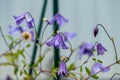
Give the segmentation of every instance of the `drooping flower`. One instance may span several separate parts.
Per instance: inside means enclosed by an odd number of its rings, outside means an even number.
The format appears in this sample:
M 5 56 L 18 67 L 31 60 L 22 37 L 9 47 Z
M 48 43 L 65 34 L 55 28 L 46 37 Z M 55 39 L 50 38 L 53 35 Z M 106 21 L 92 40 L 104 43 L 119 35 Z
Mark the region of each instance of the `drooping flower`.
M 13 34 L 19 31 L 21 33 L 25 30 L 20 26 L 14 27 L 10 25 L 8 26 L 9 34 Z
M 99 44 L 98 42 L 97 47 L 97 53 L 98 55 L 102 55 L 106 52 L 104 51 L 107 51 L 100 42 Z
M 94 45 L 92 44 L 83 42 L 80 46 L 79 49 L 79 53 L 78 51 L 80 58 L 81 59 L 83 55 L 88 55 L 88 57 L 91 57 L 93 54 L 94 49 Z
M 55 35 L 51 41 L 45 43 L 49 46 L 53 45 L 54 47 L 59 48 L 61 45 L 63 49 L 68 49 L 70 47 L 67 47 L 63 39 L 63 35 L 62 37 L 61 33 L 59 33 Z
M 61 61 L 59 65 L 58 75 L 62 75 L 65 76 L 68 72 L 65 62 Z
M 8 77 L 7 75 L 6 80 L 12 80 L 9 75 Z
M 20 32 L 21 36 L 21 39 L 24 40 L 29 40 L 34 41 L 35 39 L 35 34 L 33 30 L 28 31 L 25 29 L 24 29 L 20 26 L 16 27 L 8 26 L 9 28 L 9 33 L 11 34 L 15 34 L 16 32 Z
M 69 39 L 71 39 L 75 37 L 76 35 L 76 33 L 73 33 L 65 32 L 63 33 L 65 36 L 64 40 L 67 41 Z
M 95 38 L 98 33 L 99 30 L 96 26 L 93 31 L 94 35 Z
M 101 70 L 103 71 L 101 72 L 108 72 L 110 69 L 110 67 L 105 67 L 102 63 L 96 62 L 95 62 L 92 70 L 91 73 L 94 74 Z
M 49 21 L 49 25 L 50 25 L 54 24 L 55 20 L 59 26 L 60 26 L 68 22 L 69 21 L 65 18 L 59 13 L 58 13 Z
M 14 16 L 14 17 L 16 21 L 17 26 L 18 25 L 22 23 L 20 22 L 23 22 L 25 20 L 27 24 L 28 28 L 33 28 L 34 26 L 34 20 L 30 14 L 31 13 L 28 12 L 24 13 L 22 15 L 18 16 Z

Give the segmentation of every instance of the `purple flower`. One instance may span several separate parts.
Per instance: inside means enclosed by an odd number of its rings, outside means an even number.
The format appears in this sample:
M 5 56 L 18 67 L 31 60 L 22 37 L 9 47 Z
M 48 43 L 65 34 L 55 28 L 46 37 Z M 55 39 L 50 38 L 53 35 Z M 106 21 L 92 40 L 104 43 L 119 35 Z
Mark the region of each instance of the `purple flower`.
M 19 31 L 21 34 L 24 30 L 21 26 L 15 27 L 14 27 L 10 25 L 8 26 L 9 34 L 13 34 Z
M 33 28 L 34 26 L 34 21 L 32 17 L 29 12 L 25 12 L 27 13 L 23 13 L 22 15 L 18 16 L 14 16 L 14 17 L 16 21 L 17 26 L 18 25 L 22 23 L 20 22 L 24 22 L 22 21 L 26 20 L 27 25 L 29 28 Z
M 63 24 L 68 22 L 69 21 L 60 14 L 58 13 L 52 18 L 53 19 L 49 21 L 49 25 L 55 24 L 53 23 L 56 21 L 58 22 L 56 23 L 60 26 L 63 25 Z
M 80 46 L 79 49 L 79 53 L 78 51 L 80 58 L 81 59 L 83 55 L 88 55 L 90 58 L 93 54 L 94 46 L 93 44 L 83 42 Z
M 98 33 L 99 30 L 96 26 L 93 31 L 94 35 L 95 38 Z
M 97 54 L 99 55 L 103 55 L 105 51 L 107 51 L 100 42 L 99 44 L 98 42 L 97 47 Z
M 10 76 L 8 76 L 7 75 L 6 80 L 11 80 Z
M 96 64 L 95 62 L 91 73 L 94 74 L 101 70 L 103 71 L 101 72 L 108 72 L 110 69 L 110 67 L 105 67 L 102 63 L 96 62 Z
M 67 41 L 67 39 L 71 39 L 75 37 L 76 35 L 76 33 L 73 33 L 65 32 L 63 33 L 65 36 L 64 40 Z
M 62 75 L 65 76 L 68 72 L 65 62 L 61 61 L 59 65 L 58 75 Z
M 29 40 L 34 41 L 35 39 L 35 35 L 34 31 L 30 30 L 32 31 L 26 31 L 28 30 L 24 29 L 20 26 L 17 27 L 9 26 L 8 25 L 10 35 L 11 34 L 15 34 L 16 32 L 20 32 L 21 36 L 21 38 L 25 40 Z
M 70 47 L 67 47 L 63 39 L 63 35 L 62 37 L 61 33 L 59 33 L 55 35 L 51 41 L 45 43 L 49 46 L 53 45 L 54 47 L 59 48 L 61 45 L 63 49 L 68 49 Z

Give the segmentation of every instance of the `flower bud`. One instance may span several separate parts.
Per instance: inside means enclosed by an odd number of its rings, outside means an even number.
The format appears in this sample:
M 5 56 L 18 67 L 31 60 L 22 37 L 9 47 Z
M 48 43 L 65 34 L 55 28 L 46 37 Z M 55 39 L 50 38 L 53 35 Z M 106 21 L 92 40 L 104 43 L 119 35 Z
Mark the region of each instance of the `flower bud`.
M 99 28 L 95 27 L 93 32 L 94 34 L 94 36 L 95 38 L 98 33 L 98 29 Z

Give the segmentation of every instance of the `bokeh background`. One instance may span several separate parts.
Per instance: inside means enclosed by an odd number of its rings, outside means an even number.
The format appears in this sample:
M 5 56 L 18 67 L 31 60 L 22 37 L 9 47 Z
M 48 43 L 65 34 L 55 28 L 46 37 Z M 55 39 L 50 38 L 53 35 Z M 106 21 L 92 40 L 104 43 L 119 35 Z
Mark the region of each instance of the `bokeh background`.
M 120 11 L 120 0 L 59 0 L 59 6 L 60 10 L 59 12 L 64 16 L 69 19 L 69 23 L 61 27 L 60 28 L 61 31 L 75 32 L 78 34 L 77 35 L 71 42 L 74 48 L 83 42 L 88 42 L 93 43 L 97 41 L 100 41 L 107 49 L 108 50 L 104 56 L 98 57 L 98 58 L 103 60 L 105 65 L 108 65 L 114 62 L 115 61 L 114 57 L 115 58 L 114 52 L 112 44 L 105 33 L 101 27 L 100 32 L 97 37 L 98 38 L 94 38 L 93 33 L 93 29 L 97 24 L 101 24 L 104 25 L 107 30 L 110 34 L 110 35 L 114 37 L 115 42 L 117 49 L 119 57 L 120 55 Z M 8 35 L 8 25 L 15 25 L 15 21 L 14 20 L 13 15 L 19 15 L 25 12 L 30 12 L 34 18 L 35 20 L 36 28 L 38 25 L 39 21 L 43 3 L 44 0 L 0 0 L 0 25 L 5 35 Z M 99 74 L 102 80 L 103 79 L 109 79 L 113 74 L 118 72 L 118 74 L 120 70 L 120 66 L 118 65 L 116 65 L 110 68 L 112 69 L 107 73 L 102 74 L 102 73 Z M 12 67 L 8 67 L 0 66 L 0 80 L 5 79 L 6 76 L 9 75 L 13 76 L 12 75 L 13 68 Z M 53 9 L 52 6 L 52 0 L 48 0 L 47 11 L 45 15 L 48 19 L 51 19 L 52 17 L 52 13 Z M 52 61 L 53 52 L 49 52 L 46 57 L 44 64 L 43 62 L 45 68 L 49 68 L 51 64 L 51 62 L 48 66 L 49 61 Z M 0 34 L 0 54 L 7 50 L 8 49 L 3 40 Z M 71 62 L 72 62 L 76 61 L 76 65 L 78 65 L 83 62 L 78 59 L 76 59 L 77 53 L 76 51 L 75 53 L 70 61 Z M 52 33 L 52 26 L 50 26 L 46 31 L 45 37 Z M 61 51 L 61 55 L 68 55 L 70 54 L 64 51 Z M 49 79 L 44 79 L 48 76 L 43 74 L 41 80 L 47 80 Z M 0 62 L 4 62 L 5 61 L 3 57 L 1 59 L 0 57 Z M 32 54 L 30 50 L 29 55 L 31 55 Z M 30 62 L 30 59 L 28 59 L 28 62 Z

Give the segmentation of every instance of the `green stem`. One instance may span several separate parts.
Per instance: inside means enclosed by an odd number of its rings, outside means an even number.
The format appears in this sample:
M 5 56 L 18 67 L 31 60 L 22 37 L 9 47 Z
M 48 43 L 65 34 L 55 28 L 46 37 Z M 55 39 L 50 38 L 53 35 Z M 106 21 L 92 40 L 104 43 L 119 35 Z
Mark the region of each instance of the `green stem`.
M 112 43 L 114 48 L 116 60 L 117 63 L 118 59 L 116 47 L 114 40 L 109 34 L 105 28 L 102 24 L 97 24 L 96 27 L 100 26 L 100 27 L 104 28 L 103 29 L 106 33 L 108 37 Z
M 40 23 L 38 29 L 37 34 L 38 32 L 37 37 L 39 38 L 41 31 L 43 22 L 42 19 L 44 17 L 47 5 L 47 1 L 49 0 L 44 0 L 43 8 L 42 9 L 42 13 L 40 18 L 40 22 L 38 23 Z M 39 42 L 36 38 L 34 45 L 32 57 L 31 61 L 30 66 L 31 67 L 33 66 L 36 56 L 38 47 L 37 46 L 36 44 Z M 33 69 L 32 68 L 29 69 L 29 74 L 32 75 Z

